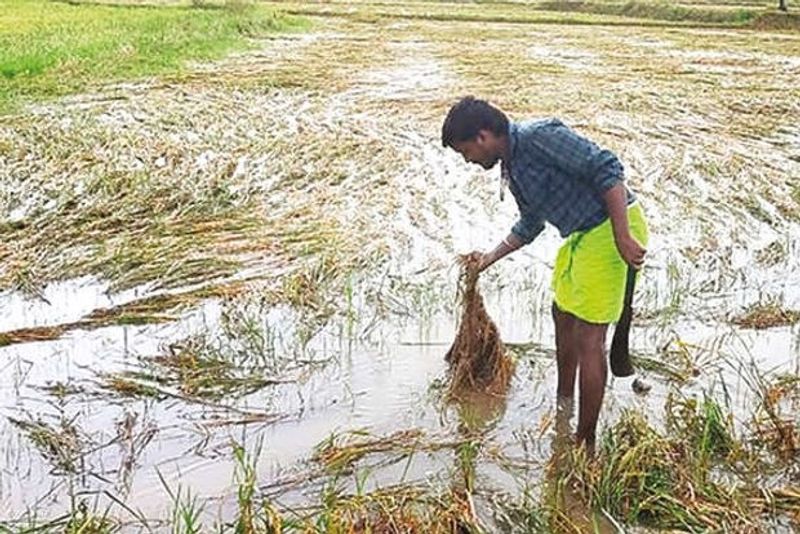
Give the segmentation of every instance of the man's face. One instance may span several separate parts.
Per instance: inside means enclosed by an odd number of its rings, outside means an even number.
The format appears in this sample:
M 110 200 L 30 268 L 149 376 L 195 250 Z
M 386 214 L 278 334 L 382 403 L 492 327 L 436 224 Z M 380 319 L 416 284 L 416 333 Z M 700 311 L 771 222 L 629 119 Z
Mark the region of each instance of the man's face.
M 500 158 L 499 154 L 493 142 L 492 135 L 488 132 L 483 130 L 472 140 L 455 142 L 452 147 L 462 155 L 466 162 L 481 165 L 484 169 L 488 170 L 495 166 Z

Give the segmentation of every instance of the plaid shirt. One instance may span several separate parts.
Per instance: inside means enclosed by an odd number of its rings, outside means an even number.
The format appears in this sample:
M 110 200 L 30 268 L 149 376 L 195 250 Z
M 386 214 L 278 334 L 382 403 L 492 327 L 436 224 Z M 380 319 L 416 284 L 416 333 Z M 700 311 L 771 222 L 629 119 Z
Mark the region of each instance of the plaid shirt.
M 502 175 L 519 207 L 520 217 L 511 232 L 525 244 L 534 240 L 544 228 L 545 221 L 553 224 L 564 238 L 573 232 L 590 229 L 603 222 L 608 216 L 602 196 L 609 189 L 623 180 L 623 166 L 612 152 L 602 149 L 591 141 L 579 135 L 556 118 L 547 120 L 513 123 L 509 125 L 510 161 L 502 161 Z M 628 205 L 635 201 L 635 196 L 628 190 Z

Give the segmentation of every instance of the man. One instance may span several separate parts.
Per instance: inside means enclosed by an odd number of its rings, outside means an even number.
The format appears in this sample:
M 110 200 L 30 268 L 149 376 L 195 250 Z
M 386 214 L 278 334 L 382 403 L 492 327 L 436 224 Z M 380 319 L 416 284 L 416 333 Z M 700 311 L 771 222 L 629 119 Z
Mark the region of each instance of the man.
M 478 164 L 487 170 L 502 162 L 502 175 L 518 205 L 520 216 L 509 235 L 490 253 L 472 252 L 482 270 L 536 238 L 547 222 L 555 226 L 566 240 L 558 252 L 552 280 L 554 299 L 552 310 L 556 334 L 559 402 L 572 402 L 576 373 L 579 368 L 579 414 L 576 440 L 591 449 L 594 445 L 597 421 L 603 398 L 607 375 L 605 348 L 608 325 L 618 320 L 623 309 L 627 264 L 638 270 L 643 265 L 648 237 L 647 223 L 634 195 L 624 185 L 623 167 L 615 155 L 576 133 L 557 119 L 511 123 L 504 113 L 483 100 L 466 96 L 451 108 L 442 126 L 442 144 L 460 153 L 467 162 Z

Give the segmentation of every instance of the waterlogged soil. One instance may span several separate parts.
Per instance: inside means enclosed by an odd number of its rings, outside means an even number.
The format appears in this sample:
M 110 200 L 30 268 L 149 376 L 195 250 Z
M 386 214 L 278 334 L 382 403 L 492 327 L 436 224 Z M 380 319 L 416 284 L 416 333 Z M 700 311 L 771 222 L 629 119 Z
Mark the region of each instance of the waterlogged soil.
M 494 246 L 516 220 L 513 200 L 500 198 L 498 172 L 482 173 L 441 147 L 437 137 L 443 114 L 457 96 L 473 92 L 498 102 L 516 118 L 556 115 L 620 154 L 651 223 L 652 238 L 631 343 L 636 355 L 661 364 L 640 373 L 653 389 L 644 397 L 633 392 L 631 379 L 610 380 L 600 425 L 605 428 L 627 408 L 639 409 L 660 425 L 667 395 L 723 394 L 744 427 L 755 405 L 743 371 L 753 365 L 765 373 L 800 372 L 800 330 L 790 324 L 756 331 L 733 321 L 755 305 L 769 302 L 787 310 L 800 309 L 800 158 L 799 104 L 800 37 L 741 31 L 389 20 L 365 21 L 321 17 L 309 34 L 264 41 L 259 51 L 198 68 L 184 79 L 116 86 L 32 108 L 0 122 L 0 174 L 8 178 L 2 213 L 5 222 L 36 221 L 58 176 L 81 178 L 93 168 L 36 163 L 42 154 L 68 154 L 80 131 L 107 141 L 131 139 L 127 151 L 97 150 L 90 156 L 119 173 L 175 171 L 192 181 L 223 168 L 255 198 L 264 225 L 281 224 L 280 209 L 306 198 L 305 210 L 290 214 L 293 226 L 308 220 L 332 230 L 312 246 L 258 249 L 277 233 L 242 232 L 214 237 L 212 255 L 237 261 L 237 268 L 200 282 L 214 287 L 242 280 L 246 288 L 227 298 L 202 299 L 142 323 L 71 329 L 55 339 L 14 343 L 0 348 L 0 517 L 8 521 L 57 516 L 81 499 L 136 529 L 143 521 L 168 520 L 173 506 L 165 486 L 190 493 L 202 502 L 204 525 L 232 520 L 237 503 L 233 442 L 255 455 L 258 486 L 285 510 L 319 503 L 326 473 L 313 459 L 319 442 L 354 431 L 385 437 L 399 431 L 422 431 L 420 443 L 457 440 L 478 431 L 482 446 L 477 462 L 477 515 L 491 525 L 490 495 L 541 487 L 553 452 L 556 374 L 548 279 L 560 238 L 549 228 L 534 244 L 495 266 L 480 280 L 488 311 L 519 360 L 508 397 L 462 410 L 443 403 L 446 352 L 456 332 L 456 254 Z M 43 262 L 35 292 L 8 289 L 0 301 L 0 332 L 77 322 L 94 311 L 199 286 L 153 279 L 119 291 L 114 272 L 64 267 L 65 281 L 52 263 Z M 254 368 L 277 383 L 219 393 L 162 380 L 148 358 L 180 353 L 180 344 L 199 336 L 241 368 Z M 362 467 L 368 489 L 416 480 L 448 487 L 458 475 L 452 447 L 393 461 L 369 456 Z M 18 422 L 41 422 L 65 438 L 56 446 Z M 338 278 L 317 275 L 345 252 L 348 266 Z M 41 182 L 40 205 L 26 206 L 19 191 Z M 199 241 L 173 260 L 180 266 L 208 244 Z M 123 388 L 111 378 L 132 378 L 154 390 Z M 36 261 L 5 243 L 5 259 Z M 169 241 L 147 241 L 171 254 Z M 30 239 L 47 254 L 46 240 Z M 254 246 L 225 248 L 232 241 Z M 342 483 L 358 484 L 351 473 Z

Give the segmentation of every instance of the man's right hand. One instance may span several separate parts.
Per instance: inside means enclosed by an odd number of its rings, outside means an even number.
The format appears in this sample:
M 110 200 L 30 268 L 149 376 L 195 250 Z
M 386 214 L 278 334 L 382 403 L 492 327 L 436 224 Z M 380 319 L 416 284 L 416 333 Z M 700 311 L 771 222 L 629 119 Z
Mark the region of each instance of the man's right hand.
M 463 256 L 461 260 L 462 264 L 472 263 L 477 266 L 478 271 L 481 272 L 493 263 L 490 253 L 485 253 L 481 251 L 476 250 L 467 254 Z
M 492 251 L 487 253 L 480 251 L 474 251 L 462 257 L 464 261 L 474 262 L 477 265 L 479 273 L 484 270 L 505 256 L 521 247 L 523 245 L 515 235 L 511 234 L 506 238 Z

